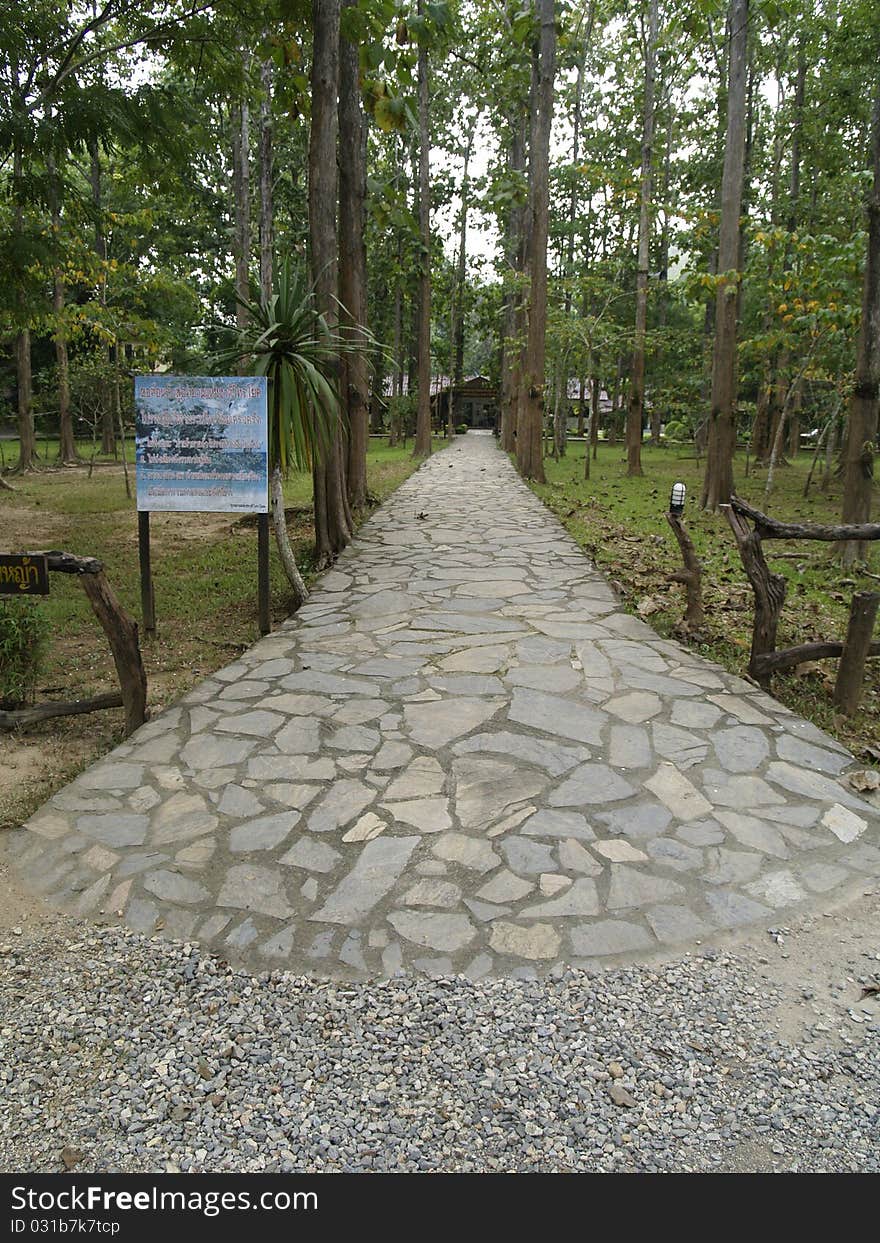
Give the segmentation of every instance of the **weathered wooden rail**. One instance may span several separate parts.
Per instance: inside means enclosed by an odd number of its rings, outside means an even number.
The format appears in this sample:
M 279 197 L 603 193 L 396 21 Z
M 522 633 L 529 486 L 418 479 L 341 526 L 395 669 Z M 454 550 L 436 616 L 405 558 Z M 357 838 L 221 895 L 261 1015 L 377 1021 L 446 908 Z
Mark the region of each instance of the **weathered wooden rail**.
M 721 507 L 733 532 L 755 599 L 755 607 L 749 673 L 760 685 L 768 688 L 773 675 L 806 662 L 829 658 L 840 658 L 834 696 L 835 707 L 849 716 L 857 710 L 861 697 L 866 659 L 880 656 L 880 642 L 874 642 L 872 637 L 880 600 L 880 593 L 858 592 L 853 597 L 846 640 L 813 642 L 779 650 L 776 646 L 778 624 L 786 593 L 786 579 L 768 569 L 761 541 L 767 539 L 819 540 L 829 542 L 880 540 L 880 523 L 828 525 L 807 523 L 803 524 L 782 522 L 765 515 L 734 495 L 729 504 Z
M 49 571 L 76 575 L 109 642 L 120 684 L 120 693 L 103 694 L 83 700 L 40 703 L 28 708 L 0 712 L 0 728 L 11 729 L 53 717 L 85 713 L 121 706 L 125 709 L 125 732 L 127 736 L 146 721 L 147 682 L 139 646 L 137 624 L 122 606 L 107 580 L 102 562 L 94 558 L 76 556 L 65 551 L 33 552 L 27 555 L 46 558 Z

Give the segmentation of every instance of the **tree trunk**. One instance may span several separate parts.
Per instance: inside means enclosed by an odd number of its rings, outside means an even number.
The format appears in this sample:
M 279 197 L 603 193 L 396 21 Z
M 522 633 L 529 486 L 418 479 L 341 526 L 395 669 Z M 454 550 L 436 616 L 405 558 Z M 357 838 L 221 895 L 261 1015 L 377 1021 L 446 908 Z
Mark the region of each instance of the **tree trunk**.
M 508 453 L 514 452 L 516 441 L 516 419 L 521 351 L 519 339 L 523 328 L 522 305 L 522 289 L 515 285 L 506 292 L 504 314 L 504 346 L 501 370 L 501 448 Z M 505 241 L 505 258 L 509 273 L 515 279 L 523 274 L 526 230 L 523 206 L 515 201 L 510 206 L 506 224 Z M 511 117 L 511 136 L 507 167 L 513 173 L 522 173 L 525 168 L 525 113 L 519 108 Z
M 332 327 L 337 321 L 337 158 L 340 0 L 313 0 L 313 58 L 311 80 L 312 109 L 310 130 L 308 207 L 311 268 L 317 306 Z M 350 540 L 351 531 L 348 519 L 342 450 L 342 428 L 338 425 L 333 442 L 313 467 L 316 551 L 318 566 L 330 564 Z
M 730 0 L 730 43 L 727 124 L 723 178 L 719 248 L 719 283 L 717 295 L 708 450 L 702 497 L 702 507 L 711 511 L 728 502 L 733 492 L 733 458 L 735 449 L 737 380 L 736 367 L 739 242 L 739 227 L 744 173 L 746 82 L 748 38 L 749 0 Z
M 659 23 L 659 0 L 650 0 L 649 8 L 645 66 L 645 89 L 643 127 L 636 295 L 636 310 L 631 389 L 627 420 L 627 476 L 642 476 L 641 455 L 644 420 L 645 343 L 646 337 L 650 247 L 650 220 L 652 193 L 652 170 L 656 49 Z
M 461 209 L 458 262 L 456 275 L 453 392 L 454 398 L 449 420 L 450 430 L 461 422 L 465 324 L 465 294 L 467 263 L 467 230 L 470 192 L 469 169 L 476 128 L 479 118 L 479 112 L 469 124 L 466 137 L 461 195 Z
M 36 460 L 36 442 L 32 402 L 31 342 L 30 331 L 27 325 L 26 296 L 23 288 L 19 287 L 16 298 L 19 320 L 19 327 L 15 337 L 15 356 L 19 445 L 19 458 L 16 470 L 23 473 L 34 469 Z M 17 146 L 13 156 L 14 212 L 14 233 L 19 236 L 23 231 L 23 191 L 21 185 L 23 173 L 23 160 L 21 148 Z
M 554 0 L 535 0 L 540 23 L 540 33 L 534 61 L 537 77 L 533 101 L 530 158 L 531 217 L 530 236 L 530 274 L 526 355 L 521 387 L 522 403 L 517 435 L 517 463 L 522 476 L 541 482 L 545 480 L 541 443 L 544 405 L 547 291 L 547 256 L 549 201 L 549 149 L 553 107 L 556 47 L 555 8 Z
M 290 544 L 286 521 L 282 476 L 280 466 L 276 465 L 272 471 L 270 481 L 270 494 L 272 519 L 279 555 L 294 596 L 295 608 L 299 607 L 309 595 L 308 590 L 298 568 L 292 548 Z
M 59 417 L 59 461 L 64 465 L 74 464 L 78 459 L 74 434 L 70 392 L 67 338 L 63 318 L 66 296 L 62 267 L 56 263 L 53 270 L 53 292 L 54 344 L 57 374 Z M 50 182 L 50 200 L 52 223 L 55 245 L 60 246 L 61 215 L 60 210 L 60 189 L 54 157 L 50 155 L 47 159 L 47 166 Z
M 274 213 L 273 190 L 273 142 L 271 108 L 272 94 L 272 62 L 266 59 L 261 66 L 261 93 L 259 119 L 259 183 L 260 205 L 259 230 L 260 252 L 260 287 L 262 300 L 267 303 L 271 299 L 273 287 Z
M 364 234 L 366 185 L 367 126 L 360 99 L 358 45 L 343 38 L 340 48 L 339 137 L 340 199 L 339 226 L 339 271 L 342 330 L 356 342 L 367 327 L 367 279 Z M 362 350 L 345 358 L 342 369 L 342 404 L 348 427 L 347 482 L 349 503 L 353 509 L 360 510 L 366 505 L 367 487 L 366 463 L 368 440 L 369 390 L 368 356 Z M 347 7 L 357 0 L 343 0 Z
M 419 45 L 417 74 L 418 80 L 419 170 L 419 235 L 421 248 L 419 278 L 417 356 L 417 394 L 418 402 L 413 457 L 425 457 L 431 454 L 431 420 L 430 397 L 431 361 L 431 263 L 429 146 L 429 77 L 427 44 Z M 418 15 L 423 15 L 424 1 L 418 0 Z
M 98 143 L 93 141 L 89 143 L 90 165 L 90 182 L 93 208 L 95 213 L 95 251 L 102 265 L 102 269 L 99 281 L 99 300 L 102 307 L 107 306 L 107 282 L 105 265 L 108 257 L 106 236 L 104 232 L 103 210 L 102 175 Z M 113 407 L 112 382 L 109 394 L 105 388 L 105 402 L 102 413 L 101 432 L 101 452 L 106 455 L 116 454 L 116 440 Z M 112 364 L 114 360 L 113 346 L 108 348 L 108 359 Z
M 878 428 L 878 407 L 880 403 L 880 82 L 878 80 L 873 108 L 871 138 L 871 155 L 873 171 L 873 185 L 867 206 L 868 224 L 868 240 L 863 286 L 862 311 L 854 387 L 850 401 L 847 447 L 844 469 L 843 523 L 869 522 L 871 516 L 875 445 Z M 842 547 L 841 558 L 845 566 L 866 560 L 867 544 L 849 541 Z
M 247 100 L 243 98 L 233 112 L 233 177 L 234 223 L 233 247 L 235 266 L 235 291 L 239 299 L 249 300 L 250 238 L 250 160 L 249 109 Z M 247 326 L 248 313 L 245 307 L 236 303 L 236 320 L 239 330 Z

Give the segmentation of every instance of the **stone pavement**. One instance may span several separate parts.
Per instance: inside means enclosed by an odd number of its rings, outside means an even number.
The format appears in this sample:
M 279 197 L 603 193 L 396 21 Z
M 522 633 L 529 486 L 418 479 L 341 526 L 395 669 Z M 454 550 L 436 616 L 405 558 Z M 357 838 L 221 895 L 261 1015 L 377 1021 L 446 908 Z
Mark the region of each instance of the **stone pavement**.
M 755 688 L 668 640 L 620 609 L 609 587 L 488 437 L 471 434 L 431 458 L 370 520 L 298 614 L 60 791 L 9 843 L 25 882 L 56 904 L 81 916 L 122 919 L 136 930 L 203 942 L 222 956 L 252 965 L 345 976 L 396 972 L 521 974 L 696 942 L 744 925 L 778 926 L 789 908 L 846 893 L 854 881 L 880 875 L 880 812 L 838 778 L 854 762 L 844 748 Z

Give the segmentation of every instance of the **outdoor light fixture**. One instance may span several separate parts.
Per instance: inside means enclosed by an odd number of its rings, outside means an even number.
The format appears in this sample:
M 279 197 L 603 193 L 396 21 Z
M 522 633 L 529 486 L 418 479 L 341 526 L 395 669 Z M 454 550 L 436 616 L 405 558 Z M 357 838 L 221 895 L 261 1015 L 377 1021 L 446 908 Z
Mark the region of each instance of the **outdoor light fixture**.
M 675 482 L 672 487 L 669 506 L 670 513 L 680 516 L 684 510 L 686 491 L 686 486 L 680 482 Z

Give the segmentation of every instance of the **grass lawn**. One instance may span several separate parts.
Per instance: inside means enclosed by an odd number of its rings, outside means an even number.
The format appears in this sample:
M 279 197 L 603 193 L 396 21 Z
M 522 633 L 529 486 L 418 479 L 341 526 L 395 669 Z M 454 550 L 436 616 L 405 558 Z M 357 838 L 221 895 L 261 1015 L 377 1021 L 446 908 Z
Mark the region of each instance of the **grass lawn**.
M 584 480 L 584 444 L 570 444 L 565 458 L 545 461 L 547 484 L 532 486 L 599 567 L 614 581 L 629 611 L 640 614 L 665 637 L 684 615 L 684 587 L 666 582 L 666 575 L 681 567 L 679 548 L 665 518 L 672 484 L 679 479 L 688 486 L 685 520 L 704 568 L 703 591 L 707 623 L 697 650 L 734 672 L 744 675 L 750 650 L 753 598 L 731 531 L 723 516 L 703 513 L 699 507 L 704 461 L 697 462 L 691 447 L 642 448 L 643 478 L 627 478 L 624 447 L 601 444 L 588 481 Z M 856 590 L 878 590 L 880 547 L 866 573 L 845 574 L 832 562 L 831 545 L 816 542 L 764 541 L 764 552 L 773 570 L 786 576 L 788 588 L 778 636 L 779 648 L 819 639 L 841 639 L 845 636 L 850 600 Z M 831 695 L 838 661 L 819 662 L 773 679 L 773 692 L 779 700 L 837 737 L 868 763 L 878 760 L 865 752 L 866 747 L 880 748 L 880 660 L 869 660 L 862 708 L 851 721 L 834 713 Z M 802 494 L 813 455 L 804 451 L 792 464 L 777 469 L 770 501 L 765 502 L 766 470 L 753 470 L 746 478 L 744 454 L 735 463 L 736 488 L 742 498 L 778 518 L 796 521 L 840 522 L 841 488 L 835 479 L 826 495 L 813 483 L 807 499 Z
M 151 711 L 167 705 L 212 671 L 230 662 L 259 637 L 257 618 L 256 523 L 254 517 L 229 514 L 153 514 L 150 522 L 158 635 L 153 639 L 141 638 Z M 123 606 L 139 620 L 140 604 L 135 501 L 127 499 L 121 465 L 99 464 L 89 480 L 86 468 L 54 469 L 9 479 L 16 492 L 0 491 L 0 551 L 59 549 L 99 558 Z M 122 739 L 122 711 L 111 711 L 44 722 L 17 736 L 0 733 L 0 774 L 11 769 L 11 792 L 0 779 L 0 825 L 13 823 L 87 763 Z M 52 574 L 50 595 L 40 603 L 51 623 L 51 639 L 37 699 L 75 699 L 118 688 L 112 658 L 104 636 L 81 587 L 72 576 Z M 311 476 L 294 474 L 284 487 L 291 540 L 306 581 L 314 578 Z M 372 439 L 368 454 L 368 489 L 374 504 L 383 500 L 415 469 L 410 446 L 389 448 L 384 440 Z M 274 622 L 279 623 L 290 613 L 290 592 L 271 540 L 271 583 Z M 14 453 L 6 441 L 7 462 Z

